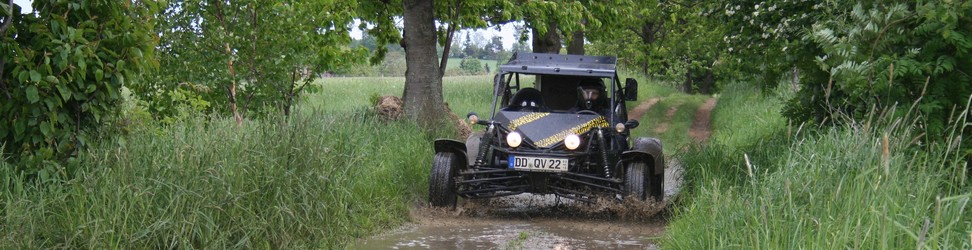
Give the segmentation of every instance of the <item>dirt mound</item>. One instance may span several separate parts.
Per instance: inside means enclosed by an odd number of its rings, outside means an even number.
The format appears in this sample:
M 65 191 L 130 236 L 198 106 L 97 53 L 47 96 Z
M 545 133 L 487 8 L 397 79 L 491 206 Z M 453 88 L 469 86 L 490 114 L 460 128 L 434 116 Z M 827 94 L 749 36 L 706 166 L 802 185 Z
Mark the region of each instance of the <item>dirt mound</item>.
M 382 120 L 389 121 L 394 121 L 402 119 L 404 115 L 403 101 L 400 97 L 389 95 L 379 97 L 375 102 L 373 107 L 376 113 Z M 457 134 L 458 138 L 463 139 L 467 138 L 471 133 L 471 126 L 452 112 L 447 103 L 445 105 L 445 110 L 448 114 L 449 121 L 454 123 L 457 129 Z
M 396 96 L 382 96 L 378 98 L 375 104 L 374 108 L 376 112 L 381 118 L 385 120 L 390 121 L 398 120 L 404 117 L 403 100 Z
M 451 121 L 455 124 L 457 131 L 459 137 L 457 138 L 465 140 L 472 133 L 472 129 L 469 124 L 465 122 L 465 120 L 458 117 L 449 107 L 448 103 L 446 103 L 445 107 Z

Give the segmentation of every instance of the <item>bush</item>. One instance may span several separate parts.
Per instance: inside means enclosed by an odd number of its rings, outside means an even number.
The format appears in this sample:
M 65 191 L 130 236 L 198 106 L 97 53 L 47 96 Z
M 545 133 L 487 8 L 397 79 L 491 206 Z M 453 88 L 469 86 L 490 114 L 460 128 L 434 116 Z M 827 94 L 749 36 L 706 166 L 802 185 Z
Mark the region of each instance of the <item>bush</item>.
M 468 74 L 478 74 L 482 73 L 484 69 L 482 64 L 479 60 L 475 58 L 467 57 L 462 60 L 460 64 L 460 68 L 465 72 Z
M 953 114 L 954 109 L 964 107 L 972 92 L 972 64 L 966 63 L 972 61 L 972 26 L 963 24 L 972 23 L 972 4 L 947 1 L 916 1 L 898 0 L 872 3 L 851 2 L 829 5 L 816 13 L 829 13 L 832 18 L 821 18 L 811 27 L 807 27 L 801 52 L 790 56 L 796 60 L 813 63 L 801 71 L 806 77 L 800 81 L 804 86 L 799 96 L 788 104 L 786 115 L 797 122 L 809 121 L 820 123 L 825 119 L 832 122 L 844 115 L 860 120 L 864 119 L 874 111 L 888 109 L 900 104 L 911 104 L 921 100 L 916 107 L 924 117 L 920 124 L 931 135 L 942 135 Z M 942 141 L 948 138 L 930 135 L 929 140 Z
M 46 165 L 75 156 L 79 150 L 92 141 L 91 133 L 116 111 L 116 107 L 121 99 L 120 90 L 135 74 L 141 73 L 152 60 L 155 48 L 152 16 L 156 9 L 155 2 L 122 3 L 100 0 L 80 4 L 73 1 L 35 1 L 33 5 L 36 14 L 20 14 L 19 6 L 13 9 L 12 25 L 0 35 L 0 100 L 0 144 L 6 145 L 3 155 L 22 160 L 26 157 L 31 159 L 19 165 L 30 166 L 27 170 L 33 172 Z

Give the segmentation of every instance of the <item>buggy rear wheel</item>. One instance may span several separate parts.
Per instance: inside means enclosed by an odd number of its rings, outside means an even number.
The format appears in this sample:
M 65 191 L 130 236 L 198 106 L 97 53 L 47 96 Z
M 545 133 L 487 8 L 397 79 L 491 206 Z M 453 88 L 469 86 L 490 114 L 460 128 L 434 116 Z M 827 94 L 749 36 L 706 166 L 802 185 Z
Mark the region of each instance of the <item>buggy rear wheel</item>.
M 432 207 L 441 207 L 454 208 L 457 201 L 455 178 L 458 168 L 458 164 L 461 164 L 460 159 L 454 153 L 448 152 L 440 152 L 435 154 L 429 179 L 429 202 Z

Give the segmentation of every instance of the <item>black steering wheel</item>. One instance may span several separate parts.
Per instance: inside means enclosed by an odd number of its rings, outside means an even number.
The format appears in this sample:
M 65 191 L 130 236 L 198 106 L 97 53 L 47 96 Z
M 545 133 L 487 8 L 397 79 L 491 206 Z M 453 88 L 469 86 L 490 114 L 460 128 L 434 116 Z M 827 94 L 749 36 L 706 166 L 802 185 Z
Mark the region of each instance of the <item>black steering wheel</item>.
M 597 115 L 601 115 L 596 112 L 589 110 L 581 110 L 575 113 L 578 114 L 584 114 Z

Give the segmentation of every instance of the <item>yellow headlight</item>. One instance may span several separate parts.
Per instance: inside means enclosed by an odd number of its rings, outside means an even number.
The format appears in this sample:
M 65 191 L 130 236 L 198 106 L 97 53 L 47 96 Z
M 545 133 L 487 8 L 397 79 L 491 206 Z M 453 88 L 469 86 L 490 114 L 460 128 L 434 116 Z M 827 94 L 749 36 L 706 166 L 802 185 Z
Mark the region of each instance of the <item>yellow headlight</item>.
M 580 145 L 580 139 L 578 135 L 574 134 L 570 134 L 565 137 L 564 143 L 567 148 L 571 150 L 577 149 Z
M 615 127 L 615 128 L 618 133 L 622 133 L 626 128 L 624 124 L 622 123 L 617 123 Z
M 479 120 L 478 116 L 476 115 L 470 115 L 468 118 L 470 124 L 472 125 L 476 124 Z
M 514 148 L 519 146 L 522 142 L 522 138 L 520 134 L 516 132 L 510 132 L 507 137 L 506 140 L 509 146 Z

